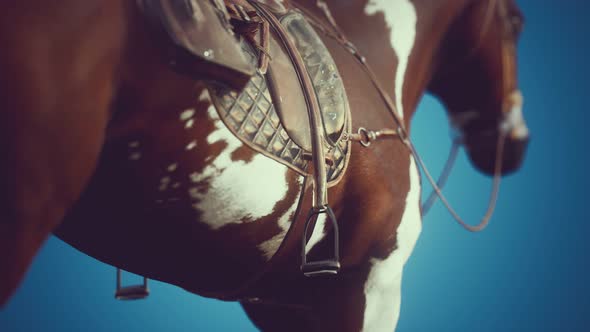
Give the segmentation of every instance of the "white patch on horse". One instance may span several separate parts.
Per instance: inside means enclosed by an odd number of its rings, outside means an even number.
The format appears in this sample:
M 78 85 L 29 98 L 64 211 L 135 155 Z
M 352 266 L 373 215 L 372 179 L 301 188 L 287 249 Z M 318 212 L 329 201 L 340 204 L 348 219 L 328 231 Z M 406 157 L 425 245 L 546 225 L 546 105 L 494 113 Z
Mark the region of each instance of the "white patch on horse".
M 166 191 L 169 187 L 170 184 L 172 180 L 169 176 L 166 176 L 162 178 L 161 177 L 160 182 L 159 191 Z
M 309 240 L 306 245 L 306 253 L 310 252 L 325 236 L 326 235 L 325 228 L 327 219 L 327 215 L 326 214 L 322 214 L 317 217 L 317 218 L 314 230 Z
M 170 172 L 175 172 L 178 167 L 178 163 L 174 163 L 170 164 L 167 168 L 167 171 Z
M 129 160 L 136 161 L 142 158 L 140 157 L 142 156 L 140 152 L 134 152 L 130 154 L 129 155 Z
M 411 254 L 422 229 L 420 205 L 420 179 L 414 158 L 410 158 L 410 188 L 406 200 L 406 206 L 397 230 L 397 247 L 386 259 L 371 259 L 372 266 L 365 285 L 365 293 L 366 301 L 363 326 L 363 331 L 371 332 L 376 331 L 385 331 L 390 332 L 395 330 L 399 318 L 401 302 L 401 287 L 403 267 Z
M 516 139 L 526 139 L 529 135 L 529 130 L 524 119 L 522 109 L 522 105 L 514 105 L 506 115 L 502 123 L 502 129 L 509 134 L 511 138 Z
M 216 119 L 216 128 L 220 129 L 219 122 L 219 117 L 216 108 L 212 105 L 210 105 L 207 111 L 210 119 Z M 207 93 L 207 97 L 209 98 L 208 95 Z
M 230 224 L 238 224 L 246 220 L 256 220 L 265 216 L 272 214 L 276 203 L 285 198 L 288 190 L 286 176 L 288 168 L 260 154 L 256 155 L 250 162 L 232 160 L 232 153 L 242 147 L 243 143 L 232 134 L 219 119 L 214 107 L 210 105 L 208 113 L 212 121 L 214 121 L 217 129 L 206 138 L 209 145 L 224 141 L 226 145 L 224 149 L 202 172 L 195 172 L 190 175 L 192 183 L 208 183 L 207 189 L 203 190 L 196 187 L 189 189 L 189 194 L 196 202 L 192 206 L 201 213 L 200 221 L 210 226 L 214 231 Z
M 196 140 L 191 141 L 186 147 L 186 150 L 189 151 L 194 149 L 197 145 L 197 144 Z
M 195 114 L 195 110 L 193 109 L 188 109 L 184 111 L 180 114 L 180 120 L 182 121 L 186 121 L 192 118 Z
M 281 229 L 279 233 L 270 239 L 259 244 L 258 247 L 263 253 L 264 257 L 268 260 L 272 258 L 279 248 L 283 241 L 291 225 L 292 220 L 299 204 L 299 197 L 301 192 L 301 188 L 303 181 L 303 177 L 298 177 L 298 184 L 301 186 L 297 193 L 297 197 L 294 202 L 284 214 L 280 217 L 278 221 L 278 225 Z
M 132 141 L 128 142 L 128 151 L 129 149 L 128 159 L 131 161 L 136 161 L 140 159 L 141 159 L 142 155 L 139 148 L 140 148 L 140 142 L 138 141 Z
M 189 173 L 189 177 L 191 181 L 191 182 L 196 183 L 198 183 L 200 180 L 200 174 L 198 172 L 194 172 L 190 174 Z
M 194 188 L 190 188 L 188 191 L 189 196 L 194 199 L 199 199 L 201 197 L 199 191 L 200 190 L 196 187 L 192 187 Z M 194 208 L 197 209 L 198 209 L 198 206 Z M 197 206 L 195 205 L 194 205 L 192 206 Z
M 207 89 L 202 89 L 202 90 L 198 98 L 198 100 L 202 102 L 206 101 L 210 101 L 210 97 L 209 93 Z
M 395 101 L 397 110 L 399 117 L 403 119 L 404 115 L 403 98 L 403 88 L 410 55 L 414 46 L 416 34 L 417 15 L 414 5 L 408 0 L 370 0 L 365 10 L 366 15 L 373 15 L 379 12 L 383 12 L 387 23 L 391 31 L 390 41 L 393 49 L 396 53 L 398 58 L 398 64 L 396 69 L 395 84 Z

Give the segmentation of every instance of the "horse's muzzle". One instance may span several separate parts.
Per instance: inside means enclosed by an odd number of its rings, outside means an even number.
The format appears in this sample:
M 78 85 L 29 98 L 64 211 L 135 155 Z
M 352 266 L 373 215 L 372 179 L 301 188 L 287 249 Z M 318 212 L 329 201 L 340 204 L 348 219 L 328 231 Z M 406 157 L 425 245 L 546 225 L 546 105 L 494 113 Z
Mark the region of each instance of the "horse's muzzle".
M 498 138 L 499 133 L 493 135 L 472 137 L 468 136 L 464 137 L 465 148 L 471 161 L 476 168 L 482 172 L 490 176 L 494 175 L 496 160 L 499 156 L 497 154 Z M 529 136 L 513 137 L 509 135 L 505 138 L 503 149 L 501 175 L 506 175 L 516 171 L 521 167 L 524 160 L 529 141 Z
M 475 167 L 484 173 L 490 175 L 494 175 L 495 171 L 497 158 L 502 158 L 501 174 L 505 175 L 513 172 L 519 169 L 523 162 L 529 140 L 529 130 L 522 114 L 523 98 L 520 90 L 515 90 L 505 98 L 503 107 L 504 111 L 502 116 L 492 130 L 482 130 L 465 133 L 463 139 L 469 156 Z M 499 135 L 503 135 L 503 142 L 499 142 Z M 502 143 L 502 156 L 498 149 Z

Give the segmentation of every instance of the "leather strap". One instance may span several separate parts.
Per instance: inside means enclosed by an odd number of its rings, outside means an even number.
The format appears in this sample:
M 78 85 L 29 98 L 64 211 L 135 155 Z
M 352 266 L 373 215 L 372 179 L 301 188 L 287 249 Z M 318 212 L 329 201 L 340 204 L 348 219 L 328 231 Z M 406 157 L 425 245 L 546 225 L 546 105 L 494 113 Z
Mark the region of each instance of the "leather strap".
M 268 21 L 279 37 L 285 47 L 290 58 L 296 69 L 301 85 L 303 89 L 308 111 L 309 120 L 311 127 L 311 136 L 314 171 L 313 169 L 314 185 L 313 208 L 319 210 L 327 207 L 327 184 L 328 182 L 325 162 L 326 158 L 323 145 L 325 140 L 324 133 L 319 105 L 315 96 L 315 92 L 311 80 L 307 74 L 307 70 L 303 61 L 296 47 L 290 38 L 287 32 L 273 13 L 253 0 L 249 0 L 249 3 Z

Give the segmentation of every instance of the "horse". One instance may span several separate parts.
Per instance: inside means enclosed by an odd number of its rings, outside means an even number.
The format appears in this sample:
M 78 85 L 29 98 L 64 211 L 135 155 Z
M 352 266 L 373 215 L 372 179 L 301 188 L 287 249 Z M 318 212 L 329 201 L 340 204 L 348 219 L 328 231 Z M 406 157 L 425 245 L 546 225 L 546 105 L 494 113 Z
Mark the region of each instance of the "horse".
M 8 301 L 43 242 L 52 232 L 75 248 L 105 263 L 183 288 L 198 295 L 239 302 L 253 322 L 260 330 L 301 331 L 394 331 L 399 317 L 403 269 L 422 230 L 421 179 L 409 136 L 412 116 L 423 94 L 427 92 L 442 100 L 475 168 L 487 175 L 517 171 L 524 158 L 528 137 L 517 80 L 516 43 L 524 18 L 513 0 L 459 0 L 439 3 L 425 0 L 229 1 L 243 18 L 241 28 L 262 35 L 278 28 L 268 26 L 275 12 L 297 12 L 328 49 L 346 93 L 349 116 L 334 139 L 342 144 L 345 166 L 331 184 L 326 182 L 325 165 L 334 164 L 334 157 L 294 150 L 309 167 L 303 170 L 266 155 L 243 140 L 223 119 L 215 93 L 242 90 L 246 81 L 280 62 L 261 44 L 249 49 L 260 57 L 249 61 L 239 57 L 216 64 L 207 48 L 199 59 L 187 47 L 180 52 L 169 35 L 158 29 L 135 2 L 119 0 L 101 1 L 55 0 L 50 7 L 38 1 L 9 2 L 0 13 L 0 42 L 4 49 L 0 62 L 0 210 L 2 214 L 0 225 L 0 304 Z M 232 31 L 195 29 L 201 33 L 187 43 L 223 41 L 227 56 L 252 43 L 238 43 Z M 218 27 L 232 22 L 216 1 L 187 1 L 194 12 L 213 13 Z M 337 266 L 320 264 L 315 278 L 301 273 L 301 262 L 307 258 L 319 263 L 337 254 Z M 330 201 L 330 210 L 314 210 L 316 202 Z M 296 91 L 288 90 L 279 97 L 290 98 Z M 307 133 L 300 136 L 309 141 L 318 142 Z M 245 20 L 258 12 L 258 22 Z

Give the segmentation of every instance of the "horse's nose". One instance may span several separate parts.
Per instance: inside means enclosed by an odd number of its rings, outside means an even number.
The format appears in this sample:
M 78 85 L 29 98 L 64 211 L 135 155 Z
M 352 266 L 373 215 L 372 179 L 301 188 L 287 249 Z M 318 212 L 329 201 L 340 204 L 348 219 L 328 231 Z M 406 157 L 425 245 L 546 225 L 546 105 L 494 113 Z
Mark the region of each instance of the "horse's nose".
M 519 90 L 515 90 L 505 97 L 503 105 L 504 111 L 497 129 L 493 130 L 491 136 L 489 133 L 465 135 L 465 144 L 471 160 L 476 168 L 489 175 L 493 175 L 495 171 L 495 167 L 497 158 L 502 157 L 502 174 L 509 174 L 519 169 L 522 165 L 528 144 L 529 140 L 529 130 L 524 119 L 522 110 L 523 106 L 523 96 Z M 499 134 L 504 135 L 503 150 L 502 156 L 498 155 Z
M 511 137 L 506 140 L 504 148 L 504 153 L 502 167 L 502 174 L 508 174 L 513 172 L 517 170 L 521 167 L 525 157 L 528 145 L 530 138 L 527 132 L 527 135 L 516 138 Z
M 466 136 L 465 146 L 469 157 L 474 166 L 482 172 L 488 175 L 494 175 L 496 162 L 496 158 L 501 157 L 497 155 L 498 137 L 496 134 L 485 138 L 480 137 L 477 139 L 471 140 Z M 525 157 L 527 148 L 529 141 L 528 133 L 526 136 L 516 137 L 506 136 L 503 147 L 502 164 L 501 170 L 503 175 L 506 175 L 516 171 L 521 167 Z

